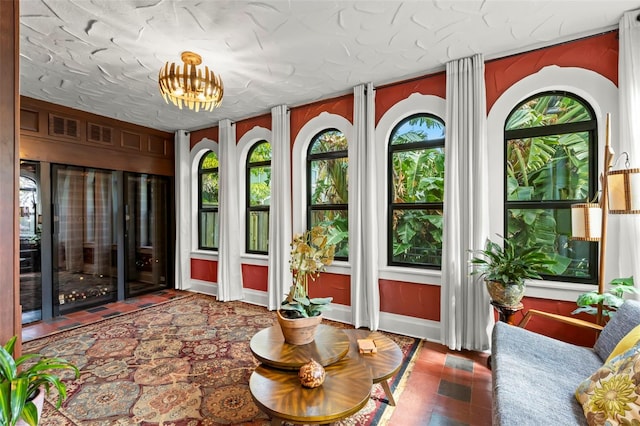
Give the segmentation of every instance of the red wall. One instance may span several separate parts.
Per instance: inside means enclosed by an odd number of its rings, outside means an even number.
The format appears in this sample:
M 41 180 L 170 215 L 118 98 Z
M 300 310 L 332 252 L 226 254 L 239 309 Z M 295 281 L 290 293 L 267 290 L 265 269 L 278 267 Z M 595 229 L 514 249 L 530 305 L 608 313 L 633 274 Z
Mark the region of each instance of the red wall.
M 213 261 L 197 259 L 191 258 L 191 278 L 201 280 L 212 282 L 217 282 L 217 261 Z
M 269 115 L 265 115 L 251 118 L 246 120 L 241 121 L 236 124 L 236 140 L 239 141 L 247 132 L 251 130 L 255 127 L 262 127 L 271 130 L 272 122 L 270 113 Z
M 612 81 L 617 87 L 618 77 L 618 31 L 613 31 L 608 33 L 529 52 L 488 62 L 485 66 L 485 72 L 487 100 L 487 111 L 489 111 L 497 99 L 510 87 L 515 83 L 527 76 L 533 74 L 550 65 L 556 65 L 564 67 L 576 67 L 591 70 L 600 74 Z
M 243 264 L 242 267 L 243 287 L 245 288 L 267 292 L 268 288 L 268 268 L 265 266 L 253 265 L 247 264 Z
M 218 126 L 214 127 L 208 128 L 191 132 L 190 137 L 190 148 L 192 148 L 199 142 L 203 139 L 206 138 L 213 141 L 218 142 L 218 137 L 219 133 L 218 130 Z
M 381 311 L 387 312 L 435 321 L 440 321 L 440 287 L 437 286 L 403 282 L 379 279 Z

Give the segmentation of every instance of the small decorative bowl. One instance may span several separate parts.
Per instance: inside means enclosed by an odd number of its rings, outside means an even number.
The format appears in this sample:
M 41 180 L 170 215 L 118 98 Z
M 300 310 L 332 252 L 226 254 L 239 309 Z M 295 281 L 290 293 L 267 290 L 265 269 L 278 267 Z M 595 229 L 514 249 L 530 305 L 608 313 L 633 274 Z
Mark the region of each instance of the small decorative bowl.
M 309 362 L 300 367 L 298 375 L 302 386 L 309 388 L 314 388 L 322 385 L 325 379 L 325 370 L 322 365 L 315 360 L 311 359 Z

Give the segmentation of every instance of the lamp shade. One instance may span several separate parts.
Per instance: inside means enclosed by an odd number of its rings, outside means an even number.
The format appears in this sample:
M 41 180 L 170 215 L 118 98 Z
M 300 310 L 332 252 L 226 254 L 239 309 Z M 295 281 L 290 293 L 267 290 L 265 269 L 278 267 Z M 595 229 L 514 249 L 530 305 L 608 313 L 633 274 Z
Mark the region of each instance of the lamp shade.
M 575 204 L 571 206 L 572 232 L 572 239 L 583 241 L 599 241 L 601 236 L 601 230 L 602 210 L 599 204 L 595 203 L 583 203 L 579 204 Z
M 629 169 L 610 171 L 607 177 L 607 181 L 609 204 L 609 212 L 613 214 L 636 214 L 640 213 L 640 168 Z

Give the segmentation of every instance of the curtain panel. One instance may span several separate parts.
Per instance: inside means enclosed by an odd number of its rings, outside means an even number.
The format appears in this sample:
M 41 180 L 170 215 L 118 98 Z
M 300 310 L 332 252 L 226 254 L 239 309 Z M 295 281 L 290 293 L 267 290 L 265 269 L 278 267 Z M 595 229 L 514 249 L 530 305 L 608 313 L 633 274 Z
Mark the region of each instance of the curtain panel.
M 191 189 L 190 154 L 190 139 L 189 132 L 182 130 L 175 132 L 175 188 L 176 212 L 175 281 L 175 288 L 180 289 L 190 289 L 191 263 L 190 255 L 191 251 L 191 213 L 192 205 L 190 197 Z
M 268 271 L 268 309 L 277 310 L 293 280 L 289 265 L 290 244 L 292 236 L 291 213 L 291 180 L 290 173 L 291 167 L 290 117 L 288 107 L 284 105 L 272 107 L 272 132 L 271 195 L 269 221 L 269 248 Z
M 475 56 L 449 62 L 446 66 L 446 101 L 447 105 L 446 124 L 444 219 L 443 242 L 441 302 L 441 341 L 451 349 L 487 350 L 490 344 L 490 331 L 493 324 L 493 318 L 489 297 L 479 276 L 470 276 L 469 251 L 481 249 L 488 236 L 489 225 L 488 204 L 488 170 L 486 116 L 486 97 L 484 77 L 484 61 L 482 55 Z
M 375 91 L 372 82 L 354 87 L 354 140 L 349 142 L 349 153 L 350 169 L 353 168 L 352 182 L 349 212 L 350 242 L 351 284 L 352 322 L 356 328 L 364 326 L 374 331 L 379 327 L 380 298 L 378 284 L 378 231 L 376 172 L 375 127 Z
M 236 174 L 237 160 L 237 152 L 235 126 L 229 119 L 220 120 L 219 127 L 220 144 L 219 149 L 219 200 L 220 210 L 219 233 L 218 278 L 218 300 L 225 301 L 239 300 L 243 298 L 243 290 L 241 260 L 241 243 L 237 237 L 240 233 L 239 214 L 239 204 L 238 195 L 240 191 Z
M 619 152 L 625 152 L 629 153 L 630 167 L 635 168 L 640 168 L 640 23 L 640 9 L 624 13 L 619 25 L 619 107 L 620 139 L 616 145 Z M 635 276 L 635 283 L 636 287 L 640 286 L 640 234 L 640 215 L 631 214 L 629 215 L 616 215 L 616 221 L 619 228 L 617 241 L 624 242 L 624 249 L 620 246 L 618 260 L 618 268 L 621 277 Z

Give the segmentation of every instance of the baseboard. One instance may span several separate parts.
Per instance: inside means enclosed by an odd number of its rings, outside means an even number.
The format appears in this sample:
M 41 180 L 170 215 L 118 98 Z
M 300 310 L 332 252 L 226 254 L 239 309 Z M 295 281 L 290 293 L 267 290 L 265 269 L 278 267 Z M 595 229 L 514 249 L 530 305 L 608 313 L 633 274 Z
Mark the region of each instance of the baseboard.
M 439 343 L 441 342 L 440 329 L 440 323 L 433 321 L 384 312 L 380 312 L 379 330 L 427 340 Z M 348 324 L 352 324 L 351 307 L 338 304 L 331 304 L 331 309 L 323 314 L 327 319 Z M 248 289 L 244 289 L 244 302 L 264 307 L 268 307 L 268 296 L 266 292 L 257 290 Z M 191 279 L 190 288 L 185 290 L 216 296 L 218 288 L 217 283 Z
M 218 289 L 218 284 L 202 280 L 198 280 L 190 279 L 190 287 L 183 290 L 206 294 L 217 297 Z
M 439 343 L 441 341 L 440 330 L 440 323 L 438 322 L 400 315 L 384 312 L 380 312 L 379 330 L 423 339 Z

